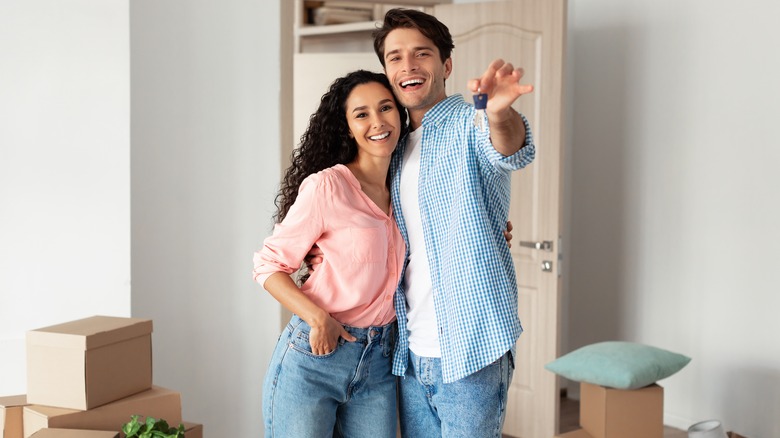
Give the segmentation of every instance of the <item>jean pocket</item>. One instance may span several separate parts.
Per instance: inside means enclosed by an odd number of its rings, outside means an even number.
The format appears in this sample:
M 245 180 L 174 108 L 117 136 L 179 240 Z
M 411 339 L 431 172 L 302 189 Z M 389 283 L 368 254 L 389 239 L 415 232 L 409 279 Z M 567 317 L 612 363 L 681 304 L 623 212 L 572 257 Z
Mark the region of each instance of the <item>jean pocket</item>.
M 309 332 L 298 328 L 293 334 L 290 340 L 290 346 L 293 350 L 310 357 L 321 359 L 328 358 L 334 355 L 342 343 L 338 341 L 336 347 L 329 353 L 322 355 L 317 355 L 312 352 L 311 345 L 309 341 Z

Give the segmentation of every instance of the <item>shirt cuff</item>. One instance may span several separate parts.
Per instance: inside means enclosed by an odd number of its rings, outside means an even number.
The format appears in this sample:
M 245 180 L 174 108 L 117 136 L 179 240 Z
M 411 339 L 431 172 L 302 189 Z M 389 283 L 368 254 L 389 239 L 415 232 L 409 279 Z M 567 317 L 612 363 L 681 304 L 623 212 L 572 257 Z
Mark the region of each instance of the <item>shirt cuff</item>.
M 530 125 L 527 119 L 523 114 L 519 113 L 525 128 L 525 142 L 523 147 L 513 154 L 508 156 L 504 156 L 493 148 L 492 145 L 488 151 L 490 161 L 493 162 L 496 168 L 511 171 L 518 170 L 523 168 L 532 163 L 535 157 L 535 146 Z

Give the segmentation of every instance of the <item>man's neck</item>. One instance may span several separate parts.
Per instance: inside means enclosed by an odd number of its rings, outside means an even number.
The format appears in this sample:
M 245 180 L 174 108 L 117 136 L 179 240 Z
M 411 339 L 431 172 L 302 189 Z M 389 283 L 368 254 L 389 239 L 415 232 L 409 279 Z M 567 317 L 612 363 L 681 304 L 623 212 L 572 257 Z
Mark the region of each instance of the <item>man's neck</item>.
M 411 110 L 409 111 L 410 123 L 410 129 L 415 130 L 420 127 L 425 114 L 427 112 L 427 108 L 426 110 L 419 110 L 415 111 Z
M 422 121 L 425 115 L 428 111 L 434 107 L 439 103 L 447 98 L 447 95 L 442 95 L 440 99 L 439 99 L 431 105 L 424 108 L 408 109 L 410 122 L 409 120 L 411 130 L 414 130 L 418 128 L 422 125 Z

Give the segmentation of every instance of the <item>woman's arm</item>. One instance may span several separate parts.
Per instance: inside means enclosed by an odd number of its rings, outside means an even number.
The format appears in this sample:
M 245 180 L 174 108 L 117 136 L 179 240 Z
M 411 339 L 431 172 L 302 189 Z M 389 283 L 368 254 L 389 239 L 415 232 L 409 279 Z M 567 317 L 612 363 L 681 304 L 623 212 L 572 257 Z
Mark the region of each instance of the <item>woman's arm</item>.
M 339 337 L 351 342 L 357 339 L 347 332 L 339 322 L 317 305 L 301 291 L 289 275 L 283 272 L 277 272 L 266 279 L 263 286 L 278 302 L 305 321 L 312 328 L 308 338 L 314 355 L 322 355 L 330 353 L 336 348 Z

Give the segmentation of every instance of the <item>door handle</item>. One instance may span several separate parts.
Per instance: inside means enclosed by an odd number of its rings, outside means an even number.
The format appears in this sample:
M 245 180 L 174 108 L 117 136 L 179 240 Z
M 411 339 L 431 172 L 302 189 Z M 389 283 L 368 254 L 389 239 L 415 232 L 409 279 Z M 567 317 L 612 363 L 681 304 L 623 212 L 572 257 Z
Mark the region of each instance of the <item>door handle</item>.
M 551 252 L 553 251 L 553 241 L 543 241 L 539 242 L 527 241 L 519 241 L 520 246 L 523 247 L 540 250 Z

